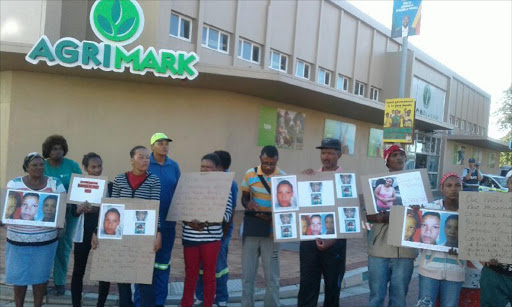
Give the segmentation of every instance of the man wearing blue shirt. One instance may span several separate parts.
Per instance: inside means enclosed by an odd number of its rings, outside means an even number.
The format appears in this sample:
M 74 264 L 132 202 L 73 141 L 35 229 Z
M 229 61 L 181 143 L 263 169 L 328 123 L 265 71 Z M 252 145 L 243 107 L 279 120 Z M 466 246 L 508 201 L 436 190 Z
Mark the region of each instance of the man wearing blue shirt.
M 155 295 L 155 306 L 164 306 L 168 293 L 168 287 L 170 272 L 170 260 L 175 238 L 175 230 L 176 222 L 166 221 L 167 216 L 171 203 L 180 175 L 180 170 L 178 164 L 167 156 L 169 152 L 169 145 L 172 141 L 165 133 L 155 133 L 151 138 L 151 145 L 152 153 L 150 156 L 149 172 L 159 177 L 161 184 L 160 206 L 159 210 L 160 222 L 160 230 L 162 238 L 162 247 L 156 254 L 153 278 L 153 287 Z M 136 305 L 138 305 L 139 295 L 136 287 L 134 299 Z

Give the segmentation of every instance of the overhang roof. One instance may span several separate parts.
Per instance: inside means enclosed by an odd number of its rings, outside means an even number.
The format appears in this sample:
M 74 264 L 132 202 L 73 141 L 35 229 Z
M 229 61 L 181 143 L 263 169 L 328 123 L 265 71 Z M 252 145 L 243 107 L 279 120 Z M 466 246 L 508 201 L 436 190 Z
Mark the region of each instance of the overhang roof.
M 508 152 L 512 151 L 512 150 L 508 148 L 507 144 L 499 140 L 484 136 L 459 135 L 451 135 L 446 137 L 448 141 L 454 141 L 469 145 L 474 146 L 485 148 L 502 152 Z
M 123 73 L 107 72 L 97 69 L 86 70 L 80 67 L 68 68 L 57 65 L 49 67 L 45 62 L 33 65 L 25 61 L 25 53 L 18 51 L 14 52 L 2 51 L 0 55 L 0 71 L 24 71 L 57 74 L 80 77 L 105 79 L 121 81 L 140 82 L 170 86 L 175 86 L 195 88 L 205 88 L 240 93 L 320 111 L 370 123 L 382 126 L 384 115 L 384 103 L 370 100 L 347 92 L 342 92 L 331 87 L 323 86 L 306 80 L 302 80 L 291 75 L 272 70 L 257 68 L 246 68 L 230 66 L 217 66 L 199 63 L 195 66 L 200 75 L 194 80 L 177 80 L 170 78 L 155 77 L 150 71 L 144 75 L 138 75 L 132 74 L 127 71 Z M 454 129 L 452 125 L 422 116 L 416 116 L 416 129 L 423 131 L 444 130 Z

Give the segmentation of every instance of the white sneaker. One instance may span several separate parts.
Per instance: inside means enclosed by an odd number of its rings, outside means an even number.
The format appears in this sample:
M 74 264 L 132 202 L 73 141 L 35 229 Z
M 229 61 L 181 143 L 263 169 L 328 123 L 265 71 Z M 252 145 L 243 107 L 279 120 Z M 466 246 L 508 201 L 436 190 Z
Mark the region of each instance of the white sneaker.
M 198 299 L 196 299 L 193 304 L 192 306 L 196 307 L 200 307 L 203 306 L 203 301 Z

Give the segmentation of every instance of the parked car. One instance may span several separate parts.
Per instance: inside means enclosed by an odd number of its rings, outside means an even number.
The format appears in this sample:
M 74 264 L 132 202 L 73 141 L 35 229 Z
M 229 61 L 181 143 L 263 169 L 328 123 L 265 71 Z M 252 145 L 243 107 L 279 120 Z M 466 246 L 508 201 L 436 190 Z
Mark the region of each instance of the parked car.
M 508 189 L 506 185 L 506 178 L 507 177 L 488 174 L 483 174 L 483 178 L 481 182 L 480 181 L 479 191 L 491 191 L 504 192 L 508 192 Z

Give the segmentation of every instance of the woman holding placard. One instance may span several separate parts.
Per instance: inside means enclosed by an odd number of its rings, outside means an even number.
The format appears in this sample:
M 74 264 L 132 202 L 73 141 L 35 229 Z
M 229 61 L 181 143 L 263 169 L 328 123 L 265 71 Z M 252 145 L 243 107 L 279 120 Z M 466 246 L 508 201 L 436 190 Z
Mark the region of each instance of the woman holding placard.
M 221 240 L 223 235 L 222 227 L 222 223 L 205 223 L 195 220 L 194 221 L 184 222 L 182 226 L 183 230 L 182 241 L 184 251 L 185 269 L 185 278 L 183 295 L 181 303 L 181 307 L 189 307 L 193 306 L 194 300 L 194 294 L 199 274 L 200 267 L 202 264 L 203 276 L 203 306 L 208 307 L 213 306 L 216 289 L 216 271 L 217 259 L 221 244 Z M 208 172 L 217 171 L 220 161 L 219 157 L 215 154 L 206 154 L 201 161 L 201 172 Z M 226 223 L 230 221 L 232 213 L 232 205 L 233 199 L 230 191 L 223 219 Z
M 440 295 L 440 307 L 456 307 L 458 304 L 460 293 L 465 277 L 465 261 L 459 260 L 456 253 L 452 248 L 449 253 L 430 250 L 423 250 L 419 259 L 419 297 L 417 306 L 433 306 Z M 455 173 L 448 172 L 444 175 L 440 182 L 441 191 L 445 199 L 438 202 L 438 209 L 449 211 L 458 211 L 459 205 L 459 192 L 462 191 L 462 179 Z
M 57 228 L 22 225 L 7 225 L 7 242 L 5 246 L 5 264 L 6 282 L 14 285 L 14 297 L 16 306 L 23 306 L 28 285 L 32 285 L 34 298 L 34 306 L 42 306 L 47 285 L 53 265 L 57 247 Z M 7 183 L 7 188 L 10 189 L 31 191 L 41 193 L 64 193 L 65 189 L 61 182 L 57 179 L 43 175 L 45 162 L 43 156 L 38 153 L 34 152 L 26 156 L 23 163 L 23 169 L 28 175 L 14 178 Z
M 93 207 L 87 202 L 80 205 L 73 205 L 72 211 L 72 215 L 84 221 L 77 223 L 81 229 L 77 229 L 77 235 L 75 235 L 74 254 L 74 264 L 71 285 L 72 302 L 74 307 L 81 306 L 83 283 L 83 279 L 85 272 L 88 258 L 92 243 L 92 239 L 97 228 L 99 216 L 99 207 Z M 91 176 L 101 176 L 103 170 L 101 157 L 97 154 L 91 152 L 84 156 L 82 162 L 83 167 L 86 173 Z M 99 283 L 97 307 L 104 307 L 109 291 L 110 283 L 101 281 Z M 112 184 L 109 182 L 109 190 L 111 189 Z M 107 197 L 110 196 L 110 191 L 107 192 Z

